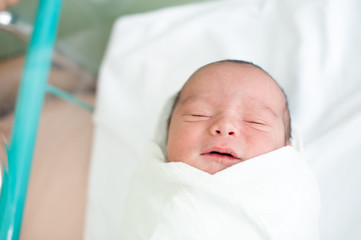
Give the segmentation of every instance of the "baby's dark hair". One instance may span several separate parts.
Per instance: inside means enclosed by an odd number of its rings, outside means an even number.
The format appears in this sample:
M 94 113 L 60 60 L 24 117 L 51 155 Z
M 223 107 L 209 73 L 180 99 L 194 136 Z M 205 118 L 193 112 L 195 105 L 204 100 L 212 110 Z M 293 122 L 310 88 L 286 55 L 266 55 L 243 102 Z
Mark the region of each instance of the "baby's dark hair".
M 269 73 L 259 66 L 251 62 L 245 61 L 244 60 L 226 59 L 227 60 L 223 60 L 210 63 L 203 66 L 198 69 L 189 77 L 187 81 L 196 73 L 201 69 L 210 65 L 216 64 L 219 63 L 226 63 L 247 64 L 253 66 L 259 69 L 265 73 L 275 82 L 282 92 L 284 96 L 285 100 L 285 107 L 286 129 L 286 139 L 290 141 L 292 137 L 291 130 L 291 120 L 289 108 L 288 100 L 287 96 L 285 92 L 278 83 Z M 180 96 L 182 91 L 184 87 L 184 84 L 182 88 L 182 89 L 178 91 L 179 92 L 175 95 L 174 100 L 169 117 L 168 116 L 167 127 L 167 133 L 169 130 L 171 120 L 174 110 L 179 101 Z M 167 135 L 168 138 L 168 133 Z

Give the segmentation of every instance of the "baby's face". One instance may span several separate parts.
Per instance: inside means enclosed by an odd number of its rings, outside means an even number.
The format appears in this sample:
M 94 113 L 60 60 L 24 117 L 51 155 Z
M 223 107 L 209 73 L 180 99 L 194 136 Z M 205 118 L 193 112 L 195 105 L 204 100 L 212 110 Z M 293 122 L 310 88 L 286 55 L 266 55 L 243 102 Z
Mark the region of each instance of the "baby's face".
M 240 162 L 274 150 L 289 144 L 286 134 L 286 100 L 281 90 L 277 85 L 266 73 L 251 65 L 225 62 L 227 63 L 216 63 L 203 68 L 191 77 L 182 90 L 179 100 L 174 109 L 169 128 L 168 143 L 168 158 L 170 162 L 183 162 L 208 173 L 213 174 Z

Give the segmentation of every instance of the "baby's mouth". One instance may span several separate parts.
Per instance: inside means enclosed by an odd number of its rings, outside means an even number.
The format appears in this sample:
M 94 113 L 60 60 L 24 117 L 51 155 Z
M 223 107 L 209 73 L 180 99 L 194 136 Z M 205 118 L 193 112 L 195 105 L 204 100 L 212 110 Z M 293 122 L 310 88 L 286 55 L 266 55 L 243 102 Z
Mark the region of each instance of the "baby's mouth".
M 233 158 L 235 157 L 231 154 L 229 153 L 225 153 L 214 151 L 212 151 L 208 154 L 215 155 L 228 156 Z
M 219 159 L 232 160 L 232 161 L 236 160 L 240 160 L 240 159 L 236 154 L 231 151 L 209 151 L 211 152 L 206 152 L 201 155 L 206 156 Z

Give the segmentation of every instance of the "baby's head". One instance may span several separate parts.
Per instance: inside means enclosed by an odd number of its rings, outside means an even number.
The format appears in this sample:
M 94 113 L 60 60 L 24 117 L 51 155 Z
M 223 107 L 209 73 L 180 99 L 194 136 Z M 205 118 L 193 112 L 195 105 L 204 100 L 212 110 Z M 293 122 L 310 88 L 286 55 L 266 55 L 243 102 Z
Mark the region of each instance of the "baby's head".
M 235 164 L 290 144 L 290 118 L 286 96 L 275 80 L 260 67 L 248 62 L 233 60 L 226 60 L 212 63 L 198 69 L 185 84 L 175 101 L 169 123 L 167 147 L 168 158 L 169 162 L 183 162 L 211 174 L 218 172 Z

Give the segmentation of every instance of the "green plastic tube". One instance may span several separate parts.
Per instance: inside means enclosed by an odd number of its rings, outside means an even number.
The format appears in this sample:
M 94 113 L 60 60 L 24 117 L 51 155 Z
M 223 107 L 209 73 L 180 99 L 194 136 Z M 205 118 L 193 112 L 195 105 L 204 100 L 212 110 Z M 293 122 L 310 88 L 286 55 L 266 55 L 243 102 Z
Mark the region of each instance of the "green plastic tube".
M 94 111 L 94 107 L 90 105 L 68 93 L 53 86 L 48 84 L 47 87 L 47 92 L 51 93 L 54 95 L 67 101 L 77 105 L 84 109 L 89 111 L 92 112 Z
M 15 113 L 14 124 L 10 143 L 7 147 L 8 159 L 8 168 L 4 171 L 2 188 L 0 198 L 0 240 L 12 240 L 19 239 L 24 208 L 33 155 L 40 116 L 46 91 L 47 81 L 49 73 L 54 45 L 61 8 L 62 0 L 40 0 L 39 3 L 33 31 L 27 54 L 24 71 L 19 90 Z

